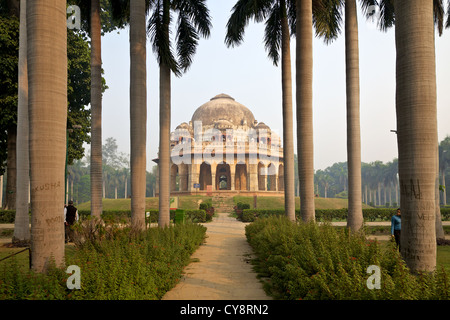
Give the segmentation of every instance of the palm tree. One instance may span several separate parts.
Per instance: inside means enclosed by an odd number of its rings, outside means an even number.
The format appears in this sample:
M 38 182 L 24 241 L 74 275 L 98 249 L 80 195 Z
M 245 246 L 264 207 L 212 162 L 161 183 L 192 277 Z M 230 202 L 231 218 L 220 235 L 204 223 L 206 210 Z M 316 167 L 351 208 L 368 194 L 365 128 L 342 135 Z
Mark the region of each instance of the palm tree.
M 384 31 L 396 24 L 397 25 L 399 9 L 394 6 L 394 2 L 391 0 L 379 0 L 380 14 L 380 18 L 379 23 L 380 29 Z M 442 35 L 444 23 L 444 12 L 442 0 L 434 0 L 430 4 L 432 8 L 431 17 L 427 17 L 436 25 L 439 36 Z M 434 216 L 435 214 L 435 234 L 439 236 L 443 234 L 442 222 L 440 218 L 440 211 L 438 203 L 438 197 L 435 195 Z M 436 93 L 434 88 L 436 84 L 436 79 L 429 79 L 432 83 L 430 90 L 434 93 L 429 97 L 430 101 L 435 99 Z M 439 183 L 438 180 L 438 169 L 435 168 L 435 194 L 438 192 Z M 403 171 L 400 167 L 405 164 L 400 159 L 400 154 L 399 156 L 399 168 L 400 186 L 402 183 L 400 171 Z M 418 263 L 410 262 L 415 265 L 414 268 L 421 268 Z M 401 202 L 403 205 L 405 196 L 402 193 Z M 397 135 L 399 146 L 399 154 L 400 152 L 400 137 Z M 434 51 L 433 52 L 433 60 L 429 62 L 435 64 Z M 438 149 L 435 149 L 434 153 L 438 156 Z M 435 167 L 440 165 L 436 159 Z M 433 49 L 434 47 L 434 31 L 433 33 Z M 450 26 L 448 19 L 446 27 Z M 397 126 L 400 120 L 397 118 Z M 424 34 L 427 31 L 421 30 Z M 426 18 L 421 16 L 421 20 Z M 397 71 L 399 67 L 399 64 L 397 64 Z M 437 134 L 436 136 L 436 145 L 437 143 Z M 397 109 L 397 117 L 399 113 Z M 397 58 L 398 63 L 400 58 Z M 399 77 L 397 77 L 398 82 Z M 430 74 L 431 77 L 434 77 Z
M 66 145 L 67 103 L 67 48 L 66 3 L 62 1 L 53 2 L 51 6 L 45 0 L 36 0 L 27 3 L 27 47 L 29 94 L 30 151 L 32 230 L 31 234 L 32 268 L 38 272 L 45 272 L 53 259 L 58 267 L 64 262 L 64 230 L 62 219 L 64 188 L 64 177 Z
M 163 227 L 168 225 L 170 220 L 169 209 L 170 185 L 169 181 L 170 173 L 170 128 L 171 106 L 171 75 L 172 71 L 176 76 L 181 76 L 190 66 L 198 44 L 199 36 L 208 37 L 210 33 L 211 22 L 205 0 L 190 1 L 186 0 L 154 0 L 152 11 L 148 24 L 148 28 L 153 50 L 157 56 L 158 61 L 160 68 L 160 119 L 159 166 L 159 226 Z M 171 15 L 171 11 L 177 12 L 178 18 L 178 23 L 176 31 L 176 37 L 177 59 L 171 49 L 170 29 Z
M 362 207 L 361 162 L 360 118 L 360 99 L 359 76 L 359 61 L 358 32 L 357 11 L 356 0 L 345 0 L 345 37 L 346 59 L 347 121 L 347 150 L 348 172 L 348 212 L 347 225 L 351 230 L 356 231 L 362 227 L 363 223 Z
M 286 215 L 290 220 L 295 221 L 294 149 L 293 136 L 292 88 L 290 45 L 290 38 L 291 34 L 289 26 L 295 24 L 295 7 L 293 1 L 286 0 L 274 1 L 267 1 L 260 3 L 255 0 L 239 0 L 232 9 L 232 14 L 227 24 L 227 32 L 225 41 L 228 46 L 239 45 L 243 39 L 244 29 L 252 17 L 258 22 L 266 19 L 265 40 L 265 46 L 274 65 L 277 65 L 280 57 L 279 52 L 281 47 L 282 99 L 283 125 L 283 137 L 284 177 L 285 209 Z
M 20 0 L 20 24 L 19 47 L 19 73 L 18 86 L 19 90 L 18 95 L 17 130 L 16 152 L 17 152 L 17 173 L 16 206 L 16 210 L 14 232 L 13 241 L 29 241 L 30 239 L 28 196 L 29 186 L 29 148 L 28 141 L 29 137 L 28 104 L 28 92 L 27 59 L 27 41 L 26 8 L 26 1 Z
M 306 222 L 315 219 L 314 190 L 314 157 L 313 134 L 312 84 L 313 66 L 312 39 L 313 34 L 312 7 L 312 0 L 296 0 L 296 76 L 297 142 L 298 167 L 300 187 L 300 207 L 302 220 Z
M 140 229 L 145 228 L 145 204 L 146 182 L 146 135 L 147 113 L 146 63 L 146 5 L 145 0 L 130 0 L 130 138 L 131 142 L 130 159 L 132 196 L 131 201 L 132 227 Z
M 397 132 L 399 155 L 399 177 L 401 188 L 402 230 L 401 239 L 402 244 L 401 251 L 408 266 L 413 272 L 434 270 L 436 265 L 435 199 L 435 185 L 437 138 L 436 91 L 435 58 L 433 8 L 433 2 L 418 0 L 395 0 L 395 33 L 397 57 L 396 65 L 397 75 L 396 103 L 397 119 Z
M 102 70 L 101 49 L 101 39 L 100 0 L 91 0 L 90 15 L 91 58 L 91 134 L 91 163 L 90 167 L 91 183 L 91 215 L 100 219 L 102 212 L 102 125 L 102 78 L 101 74 Z

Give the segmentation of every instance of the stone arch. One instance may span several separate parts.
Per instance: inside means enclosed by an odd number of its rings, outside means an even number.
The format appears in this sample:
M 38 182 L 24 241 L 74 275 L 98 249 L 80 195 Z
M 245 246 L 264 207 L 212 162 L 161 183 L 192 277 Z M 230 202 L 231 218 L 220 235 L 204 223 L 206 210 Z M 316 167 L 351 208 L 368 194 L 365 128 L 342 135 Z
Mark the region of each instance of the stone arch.
M 209 163 L 205 162 L 203 162 L 200 166 L 200 172 L 199 176 L 200 190 L 207 190 L 207 186 L 210 185 L 212 185 L 212 179 L 211 166 Z
M 247 167 L 245 163 L 238 163 L 237 165 L 236 163 L 235 176 L 235 190 L 247 190 Z
M 267 168 L 267 191 L 276 191 L 277 189 L 277 170 L 276 166 L 272 163 L 270 163 Z
M 173 164 L 170 169 L 170 191 L 179 191 L 179 174 L 178 166 L 175 164 Z
M 224 162 L 217 164 L 216 171 L 216 190 L 231 190 L 231 178 L 230 165 L 225 162 Z

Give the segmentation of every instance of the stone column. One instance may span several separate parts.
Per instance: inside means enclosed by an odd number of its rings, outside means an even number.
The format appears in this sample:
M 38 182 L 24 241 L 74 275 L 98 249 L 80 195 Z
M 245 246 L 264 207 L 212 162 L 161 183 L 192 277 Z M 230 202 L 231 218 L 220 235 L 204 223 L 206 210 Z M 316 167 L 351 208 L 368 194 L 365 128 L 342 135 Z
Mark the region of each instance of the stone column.
M 179 165 L 179 191 L 187 191 L 188 187 L 189 180 L 188 179 L 188 170 L 187 165 L 183 163 Z
M 215 191 L 216 189 L 216 172 L 217 164 L 214 162 L 212 162 L 211 165 L 211 170 L 212 190 Z
M 230 180 L 231 186 L 231 190 L 235 191 L 235 180 L 236 164 L 234 163 L 230 164 L 229 163 L 230 170 L 230 174 L 231 182 Z
M 199 178 L 199 176 L 200 164 L 196 164 L 194 163 L 190 165 L 188 165 L 188 189 L 190 192 L 194 192 L 198 190 L 194 188 L 194 183 L 200 183 Z
M 248 164 L 248 173 L 249 187 L 249 191 L 257 191 L 259 190 L 258 185 L 258 165 L 256 164 Z

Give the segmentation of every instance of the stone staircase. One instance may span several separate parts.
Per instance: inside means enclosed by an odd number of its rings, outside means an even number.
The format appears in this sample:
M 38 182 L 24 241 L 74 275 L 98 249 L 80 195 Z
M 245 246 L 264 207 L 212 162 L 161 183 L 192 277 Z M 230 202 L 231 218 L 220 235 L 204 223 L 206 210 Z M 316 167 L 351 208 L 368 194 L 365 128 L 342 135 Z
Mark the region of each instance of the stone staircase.
M 222 212 L 229 213 L 233 212 L 234 208 L 234 203 L 233 198 L 234 197 L 217 195 L 212 197 L 212 205 L 215 209 L 215 212 Z

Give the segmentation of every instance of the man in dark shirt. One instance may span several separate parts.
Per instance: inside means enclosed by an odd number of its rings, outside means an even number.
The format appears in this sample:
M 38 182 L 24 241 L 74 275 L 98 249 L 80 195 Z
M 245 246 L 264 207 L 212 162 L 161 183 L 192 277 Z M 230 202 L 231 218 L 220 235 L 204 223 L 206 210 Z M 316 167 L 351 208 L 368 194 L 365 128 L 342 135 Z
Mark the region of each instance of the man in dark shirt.
M 69 201 L 68 206 L 65 206 L 64 211 L 65 236 L 65 242 L 73 242 L 73 236 L 74 232 L 72 227 L 76 220 L 77 222 L 78 220 L 78 213 L 77 208 L 73 206 L 73 201 Z
M 397 209 L 396 215 L 393 216 L 391 220 L 391 234 L 395 239 L 397 245 L 400 251 L 400 244 L 401 224 L 401 213 L 400 209 L 401 208 Z

